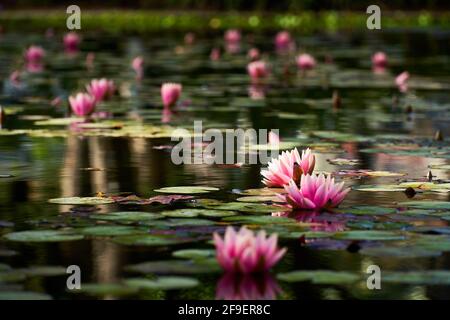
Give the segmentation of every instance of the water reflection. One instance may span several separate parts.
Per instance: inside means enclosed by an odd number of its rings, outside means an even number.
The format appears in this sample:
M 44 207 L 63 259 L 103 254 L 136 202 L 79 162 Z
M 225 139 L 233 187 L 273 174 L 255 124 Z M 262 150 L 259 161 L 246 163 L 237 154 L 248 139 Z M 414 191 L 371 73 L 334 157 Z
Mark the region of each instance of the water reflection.
M 217 283 L 216 292 L 216 300 L 275 300 L 283 292 L 272 275 L 268 273 L 256 275 L 251 274 L 241 275 L 241 274 L 225 273 Z

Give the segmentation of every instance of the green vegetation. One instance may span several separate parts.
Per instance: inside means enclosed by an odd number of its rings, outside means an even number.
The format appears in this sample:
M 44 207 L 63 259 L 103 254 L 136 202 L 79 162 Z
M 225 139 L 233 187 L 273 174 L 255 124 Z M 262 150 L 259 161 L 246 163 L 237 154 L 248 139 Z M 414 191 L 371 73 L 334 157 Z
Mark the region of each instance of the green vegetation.
M 161 32 L 165 30 L 185 32 L 190 31 L 218 31 L 230 28 L 238 28 L 243 30 L 260 31 L 286 29 L 308 33 L 316 31 L 328 31 L 365 29 L 368 15 L 364 11 L 358 12 L 348 12 L 326 11 L 319 12 L 305 11 L 292 12 L 288 14 L 271 14 L 255 12 L 241 13 L 198 12 L 138 11 L 109 10 L 103 11 L 84 11 L 82 13 L 82 31 L 98 30 L 113 33 L 142 33 Z M 66 15 L 64 10 L 52 11 L 31 10 L 29 11 L 3 11 L 0 15 L 0 24 L 7 30 L 30 30 L 37 31 L 52 28 L 56 30 L 66 30 Z M 382 11 L 382 29 L 400 27 L 405 28 L 410 27 L 417 28 L 442 27 L 450 27 L 450 12 L 437 13 L 425 12 L 405 13 L 400 11 L 388 12 Z

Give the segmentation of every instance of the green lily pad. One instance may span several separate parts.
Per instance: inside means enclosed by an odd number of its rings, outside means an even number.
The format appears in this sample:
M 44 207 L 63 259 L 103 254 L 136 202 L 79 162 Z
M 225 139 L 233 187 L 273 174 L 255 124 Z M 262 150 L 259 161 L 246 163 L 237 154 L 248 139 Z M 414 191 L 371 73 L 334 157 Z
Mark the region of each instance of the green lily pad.
M 365 255 L 381 257 L 398 258 L 416 258 L 429 257 L 433 257 L 440 256 L 441 252 L 418 247 L 409 246 L 407 247 L 371 247 L 362 249 L 359 253 Z
M 199 263 L 189 260 L 165 260 L 163 261 L 155 261 L 145 262 L 133 265 L 130 265 L 125 268 L 126 271 L 139 273 L 146 274 L 197 274 L 212 273 L 220 271 L 220 268 L 216 262 L 212 263 Z
M 162 211 L 160 214 L 167 217 L 178 218 L 193 218 L 198 216 L 213 217 L 225 217 L 237 215 L 237 212 L 225 210 L 200 209 L 193 209 L 188 208 L 184 209 L 180 209 L 169 211 Z
M 359 185 L 361 186 L 356 186 L 352 187 L 352 189 L 357 191 L 376 192 L 401 192 L 405 191 L 406 187 L 401 187 L 397 185 Z
M 224 203 L 225 204 L 219 205 L 211 206 L 212 209 L 219 210 L 223 210 L 238 211 L 246 213 L 256 214 L 263 213 L 269 213 L 282 211 L 286 211 L 290 210 L 289 208 L 272 205 L 268 205 L 257 203 L 234 202 Z
M 349 214 L 358 215 L 379 215 L 392 214 L 396 213 L 396 209 L 378 206 L 355 206 L 348 209 L 340 210 L 340 212 L 351 213 Z
M 450 271 L 444 270 L 430 270 L 428 271 L 419 271 L 397 272 L 387 272 L 383 273 L 382 280 L 383 282 L 392 283 L 410 284 L 417 285 L 450 285 Z
M 200 194 L 218 191 L 219 189 L 214 187 L 200 186 L 177 186 L 175 187 L 166 187 L 154 190 L 156 192 L 164 193 L 181 194 Z
M 65 205 L 101 205 L 110 204 L 115 202 L 113 199 L 101 197 L 66 197 L 64 198 L 59 198 L 49 199 L 48 201 L 49 203 Z
M 363 230 L 355 230 L 353 231 L 347 231 L 339 232 L 334 235 L 334 238 L 344 240 L 359 240 L 378 241 L 401 240 L 405 238 L 405 236 L 396 232 L 388 231 Z
M 27 242 L 55 242 L 82 240 L 85 237 L 83 235 L 75 234 L 69 231 L 47 230 L 34 230 L 32 231 L 27 231 L 15 232 L 4 235 L 4 239 L 5 238 L 10 241 Z
M 105 214 L 99 214 L 91 215 L 90 218 L 97 220 L 116 221 L 131 222 L 135 222 L 151 220 L 163 218 L 160 214 L 147 212 L 133 211 L 125 211 L 123 212 L 116 212 Z
M 198 286 L 200 282 L 194 278 L 175 276 L 163 276 L 165 277 L 160 277 L 154 280 L 143 278 L 132 278 L 125 281 L 126 284 L 131 287 L 135 287 L 139 289 L 162 290 L 173 290 L 186 289 Z
M 243 202 L 253 203 L 262 202 L 278 202 L 283 203 L 284 201 L 275 196 L 244 196 L 246 197 L 241 197 L 236 199 L 236 201 Z
M 264 216 L 234 216 L 236 217 L 232 217 L 224 218 L 223 221 L 232 222 L 237 222 L 245 224 L 294 224 L 297 222 L 293 219 L 284 217 Z
M 182 249 L 184 250 L 179 250 L 172 253 L 173 258 L 174 257 L 186 259 L 194 259 L 192 260 L 199 259 L 212 258 L 216 256 L 216 251 L 212 249 Z
M 3 272 L 0 272 L 0 283 L 5 283 L 18 282 L 23 281 L 26 277 L 25 273 L 24 273 L 20 270 L 7 270 Z
M 132 227 L 124 226 L 92 226 L 94 227 L 90 227 L 84 228 L 79 230 L 80 233 L 85 235 L 92 236 L 107 237 L 127 235 L 137 234 L 145 232 L 145 230 L 140 229 Z
M 285 192 L 284 188 L 270 188 L 264 187 L 266 188 L 253 189 L 249 189 L 245 190 L 241 193 L 242 195 L 255 196 L 273 196 L 280 193 L 285 193 Z
M 60 266 L 31 266 L 31 267 L 24 269 L 21 270 L 25 275 L 29 277 L 36 276 L 46 277 L 53 276 L 57 276 L 66 275 L 66 267 Z
M 187 241 L 182 239 L 171 236 L 161 235 L 156 235 L 144 234 L 142 235 L 136 235 L 122 236 L 114 238 L 113 241 L 116 243 L 124 245 L 149 246 L 163 246 L 179 244 Z
M 51 296 L 43 293 L 34 292 L 18 291 L 0 291 L 0 300 L 51 300 L 52 298 Z
M 420 209 L 450 209 L 450 202 L 444 201 L 421 200 L 420 200 L 416 201 L 410 201 L 402 202 L 398 203 L 398 206 L 405 207 L 415 208 Z
M 137 288 L 118 283 L 83 283 L 80 289 L 74 290 L 70 290 L 70 292 L 75 293 L 80 293 L 93 296 L 128 296 L 137 293 L 138 289 Z
M 280 280 L 288 282 L 297 282 L 310 281 L 315 284 L 350 284 L 355 282 L 359 280 L 360 276 L 356 274 L 348 272 L 342 271 L 334 271 L 320 270 L 306 271 L 301 270 L 278 274 L 277 277 Z

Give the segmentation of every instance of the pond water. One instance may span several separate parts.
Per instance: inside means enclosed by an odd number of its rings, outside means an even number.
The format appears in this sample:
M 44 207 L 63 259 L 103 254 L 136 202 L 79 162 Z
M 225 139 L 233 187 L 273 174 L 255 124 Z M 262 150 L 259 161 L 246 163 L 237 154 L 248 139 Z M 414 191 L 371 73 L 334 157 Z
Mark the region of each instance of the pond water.
M 114 37 L 92 34 L 83 35 L 81 51 L 73 55 L 64 54 L 60 34 L 51 38 L 38 34 L 5 33 L 0 36 L 0 76 L 3 86 L 0 102 L 6 114 L 0 138 L 0 298 L 24 297 L 63 299 L 98 298 L 180 299 L 249 298 L 308 299 L 450 299 L 450 206 L 449 197 L 450 147 L 448 143 L 450 117 L 449 32 L 409 32 L 400 30 L 381 33 L 296 36 L 299 49 L 316 56 L 318 67 L 304 74 L 297 71 L 294 55 L 276 53 L 273 47 L 273 35 L 245 34 L 238 53 L 223 52 L 219 60 L 210 61 L 211 48 L 223 46 L 221 35 L 198 36 L 194 44 L 184 45 L 182 35 L 171 34 L 145 37 Z M 282 144 L 301 149 L 311 147 L 316 155 L 316 170 L 331 173 L 353 189 L 335 212 L 276 213 L 272 203 L 247 203 L 235 200 L 246 195 L 260 195 L 262 187 L 259 165 L 227 166 L 199 164 L 176 165 L 171 162 L 170 133 L 173 127 L 192 127 L 194 120 L 202 120 L 204 128 L 279 129 Z M 270 274 L 244 277 L 223 274 L 215 262 L 211 240 L 213 231 L 222 232 L 229 223 L 278 233 L 281 246 L 288 248 L 287 254 Z M 118 94 L 97 108 L 113 115 L 112 119 L 97 120 L 105 126 L 81 129 L 68 124 L 67 115 L 67 97 L 85 86 L 92 78 L 112 78 L 118 86 Z M 164 194 L 153 191 L 160 188 L 192 185 L 214 187 L 220 189 L 171 204 L 145 204 L 141 200 Z M 37 43 L 47 50 L 43 72 L 21 74 L 20 85 L 14 86 L 8 79 L 10 74 L 21 66 L 25 47 Z M 168 124 L 161 125 L 160 85 L 165 82 L 179 82 L 184 86 L 179 109 Z M 257 46 L 271 67 L 271 75 L 264 85 L 251 86 L 246 70 L 248 49 Z M 127 202 L 92 205 L 50 203 L 48 199 L 91 196 L 131 196 Z M 82 290 L 66 290 L 66 268 L 71 264 L 81 268 Z M 380 50 L 388 53 L 389 66 L 383 74 L 372 73 L 370 58 L 373 53 Z M 367 267 L 378 264 L 382 273 L 380 290 L 367 290 Z M 144 277 L 153 278 L 153 274 L 165 276 L 182 276 L 144 290 L 136 290 Z M 138 54 L 145 58 L 145 78 L 137 82 L 130 63 Z M 394 83 L 395 76 L 406 70 L 412 74 L 408 92 L 400 93 Z M 335 89 L 340 93 L 341 107 L 333 109 L 332 96 Z M 96 55 L 92 67 L 86 68 L 86 55 L 90 51 Z M 54 230 L 41 233 L 14 233 L 28 230 Z M 416 194 L 410 199 L 404 191 L 410 186 Z M 54 106 L 49 102 L 60 96 L 63 102 Z M 426 183 L 429 170 L 433 174 L 432 183 Z M 433 139 L 438 129 L 444 139 Z M 295 274 L 294 270 L 319 272 Z

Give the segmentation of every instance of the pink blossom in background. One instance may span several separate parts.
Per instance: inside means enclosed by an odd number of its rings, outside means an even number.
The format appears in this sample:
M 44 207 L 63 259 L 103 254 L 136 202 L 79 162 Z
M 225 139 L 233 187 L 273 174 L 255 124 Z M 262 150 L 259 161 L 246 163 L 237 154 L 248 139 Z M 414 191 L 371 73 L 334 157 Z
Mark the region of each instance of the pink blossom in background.
M 169 108 L 173 107 L 176 103 L 178 100 L 180 96 L 182 91 L 182 87 L 181 84 L 175 83 L 164 83 L 161 87 L 161 96 L 164 107 Z
M 282 187 L 290 182 L 290 180 L 295 178 L 295 166 L 297 163 L 299 171 L 297 175 L 306 174 L 312 174 L 315 166 L 315 157 L 310 148 L 303 150 L 301 156 L 296 148 L 290 151 L 283 151 L 281 155 L 276 159 L 272 159 L 268 164 L 267 169 L 260 170 L 263 177 L 263 183 L 269 187 Z
M 90 115 L 94 110 L 96 105 L 96 101 L 94 97 L 89 94 L 85 93 L 79 93 L 74 96 L 70 96 L 69 98 L 69 102 L 72 110 L 74 114 L 81 117 L 85 117 Z
M 305 53 L 298 56 L 296 61 L 297 63 L 298 68 L 299 68 L 303 71 L 309 70 L 313 69 L 316 65 L 316 62 L 314 58 L 309 54 L 308 54 Z
M 259 49 L 255 48 L 251 48 L 253 49 L 250 49 L 247 55 L 250 60 L 253 61 L 259 60 L 261 55 Z
M 69 32 L 64 35 L 63 39 L 65 51 L 68 53 L 74 53 L 78 51 L 79 49 L 79 45 L 81 41 L 81 39 L 79 35 L 75 32 Z
M 407 92 L 409 87 L 408 84 L 408 83 L 410 76 L 409 72 L 405 71 L 404 71 L 396 77 L 395 82 L 400 92 Z
M 219 48 L 213 48 L 211 51 L 210 56 L 210 60 L 214 61 L 218 61 L 220 59 L 221 53 Z
M 253 61 L 255 62 L 250 62 L 247 67 L 247 70 L 250 77 L 252 81 L 257 82 L 262 79 L 267 77 L 269 74 L 269 69 L 267 65 L 264 61 Z
M 136 74 L 136 79 L 140 80 L 143 78 L 144 68 L 144 60 L 142 56 L 138 56 L 134 58 L 132 62 L 132 67 Z
M 219 263 L 225 271 L 230 272 L 247 274 L 267 271 L 277 263 L 282 258 L 286 251 L 286 248 L 279 249 L 277 245 L 277 235 L 273 233 L 270 237 L 266 237 L 265 231 L 261 230 L 256 234 L 244 226 L 237 232 L 229 225 L 223 238 L 218 234 L 214 233 L 213 238 L 216 249 L 216 256 Z
M 375 73 L 381 73 L 385 72 L 386 69 L 388 64 L 387 55 L 383 52 L 376 52 L 372 57 L 372 68 Z
M 280 51 L 284 51 L 292 48 L 293 44 L 293 41 L 289 32 L 287 31 L 282 31 L 278 32 L 275 38 L 275 43 L 276 49 Z
M 95 98 L 96 102 L 100 102 L 110 97 L 114 94 L 115 90 L 115 86 L 113 81 L 105 78 L 101 78 L 103 79 L 93 79 L 86 87 L 88 93 Z
M 230 44 L 231 43 L 237 43 L 241 41 L 241 34 L 239 30 L 235 29 L 229 29 L 231 30 L 227 30 L 224 36 L 225 42 Z

